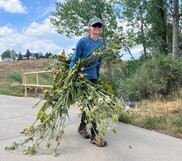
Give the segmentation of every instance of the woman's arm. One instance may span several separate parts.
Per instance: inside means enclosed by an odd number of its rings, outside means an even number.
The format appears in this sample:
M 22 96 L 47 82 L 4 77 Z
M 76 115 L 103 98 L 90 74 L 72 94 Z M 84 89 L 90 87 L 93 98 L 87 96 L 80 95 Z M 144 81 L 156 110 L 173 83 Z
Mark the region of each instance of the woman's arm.
M 75 65 L 76 61 L 80 58 L 84 50 L 84 45 L 83 47 L 84 44 L 82 43 L 84 43 L 82 39 L 80 39 L 75 48 L 72 59 L 71 59 L 69 68 L 71 68 Z

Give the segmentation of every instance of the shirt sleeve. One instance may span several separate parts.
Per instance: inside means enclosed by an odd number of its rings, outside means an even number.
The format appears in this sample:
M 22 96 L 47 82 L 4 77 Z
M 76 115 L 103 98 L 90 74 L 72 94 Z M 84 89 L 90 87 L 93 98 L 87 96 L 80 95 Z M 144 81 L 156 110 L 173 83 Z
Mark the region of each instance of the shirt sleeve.
M 69 69 L 70 69 L 74 66 L 77 61 L 81 56 L 84 50 L 84 42 L 81 38 L 76 45 L 72 58 L 70 62 L 70 64 Z

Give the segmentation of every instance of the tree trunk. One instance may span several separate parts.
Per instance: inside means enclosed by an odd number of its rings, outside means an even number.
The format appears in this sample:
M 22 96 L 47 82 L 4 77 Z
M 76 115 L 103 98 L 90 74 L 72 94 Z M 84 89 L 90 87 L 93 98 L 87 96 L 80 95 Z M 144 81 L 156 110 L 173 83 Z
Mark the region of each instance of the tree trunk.
M 174 0 L 173 5 L 174 10 L 173 13 L 173 48 L 172 53 L 173 59 L 177 59 L 179 56 L 179 0 Z
M 168 54 L 167 45 L 167 25 L 166 27 L 167 23 L 166 16 L 166 11 L 162 8 L 160 8 L 160 12 L 163 24 L 162 22 L 163 26 L 162 24 L 162 31 L 161 35 L 162 43 L 161 41 L 162 44 L 161 46 L 162 50 L 162 54 L 163 52 L 166 56 Z M 164 6 L 163 2 L 161 0 L 161 6 Z
M 140 16 L 141 26 L 140 30 L 141 28 L 142 39 L 142 43 L 143 47 L 144 55 L 147 56 L 146 46 L 146 42 L 144 30 L 144 19 L 142 15 L 143 14 L 142 10 L 142 6 L 139 6 L 140 12 Z

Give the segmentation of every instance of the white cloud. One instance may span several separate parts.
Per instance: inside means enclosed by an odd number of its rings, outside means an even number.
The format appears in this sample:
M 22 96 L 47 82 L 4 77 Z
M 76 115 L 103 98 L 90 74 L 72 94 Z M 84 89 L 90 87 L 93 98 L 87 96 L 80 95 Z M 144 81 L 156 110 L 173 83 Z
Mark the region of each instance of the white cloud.
M 72 52 L 72 50 L 71 50 L 78 40 L 75 38 L 70 39 L 65 36 L 66 35 L 61 35 L 54 31 L 54 27 L 50 22 L 48 18 L 41 23 L 35 22 L 33 22 L 23 30 L 19 32 L 18 32 L 12 28 L 7 26 L 0 26 L 0 46 L 1 46 L 0 50 L 0 54 L 4 52 L 5 50 L 10 49 L 14 49 L 17 53 L 21 51 L 23 55 L 28 48 L 31 52 L 35 52 L 40 51 L 44 53 L 47 52 L 55 53 L 56 54 L 63 50 L 63 49 L 68 53 Z
M 24 30 L 25 35 L 30 36 L 46 36 L 48 34 L 56 34 L 56 33 L 53 28 L 55 27 L 50 23 L 50 21 L 48 17 L 47 19 L 45 19 L 43 23 L 39 23 L 35 22 L 35 21 L 30 24 L 25 31 Z
M 37 35 L 31 35 L 24 32 L 17 32 L 12 29 L 13 28 L 9 28 L 6 26 L 2 26 L 4 27 L 0 27 L 0 44 L 1 48 L 0 49 L 0 53 L 2 53 L 6 50 L 9 49 L 13 49 L 17 52 L 21 51 L 23 53 L 23 55 L 28 48 L 31 52 L 42 51 L 43 53 L 48 52 L 56 53 L 63 49 L 63 47 L 55 42 L 54 43 L 53 39 L 46 38 L 45 39 L 43 35 L 42 38 L 38 37 L 35 36 Z M 9 31 L 5 33 L 7 34 L 2 34 L 3 31 Z M 47 34 L 52 34 L 48 32 L 47 32 Z
M 21 1 L 19 0 L 1 0 L 0 3 L 0 9 L 3 9 L 8 12 L 13 13 L 26 13 L 27 11 L 26 12 L 26 7 L 24 6 L 23 5 Z
M 7 26 L 4 26 L 0 27 L 0 44 L 1 48 L 0 49 L 0 53 L 1 53 L 8 49 L 14 49 L 26 38 L 23 35 L 18 33 L 11 28 Z
M 3 36 L 7 36 L 12 34 L 13 32 L 13 30 L 7 26 L 2 26 L 4 27 L 0 27 L 0 36 L 2 37 Z
M 51 52 L 56 50 L 60 50 L 63 49 L 59 46 L 51 42 L 51 40 L 39 40 L 34 38 L 30 38 L 28 39 L 24 42 L 23 46 L 25 50 L 27 49 L 31 49 L 29 50 L 33 52 L 39 51 L 46 52 Z

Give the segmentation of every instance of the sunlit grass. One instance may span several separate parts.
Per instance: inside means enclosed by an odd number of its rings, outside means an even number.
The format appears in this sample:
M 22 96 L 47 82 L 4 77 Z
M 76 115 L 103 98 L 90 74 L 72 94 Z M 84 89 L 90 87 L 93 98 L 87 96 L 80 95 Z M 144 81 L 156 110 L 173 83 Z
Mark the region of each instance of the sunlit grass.
M 161 101 L 159 100 L 152 101 L 150 100 L 143 101 L 139 103 L 138 102 L 137 108 L 131 109 L 130 115 L 126 114 L 125 115 L 125 116 L 120 117 L 122 118 L 120 121 L 132 124 L 133 125 L 163 133 L 180 138 L 182 138 L 182 99 L 177 99 L 172 101 L 166 100 Z

